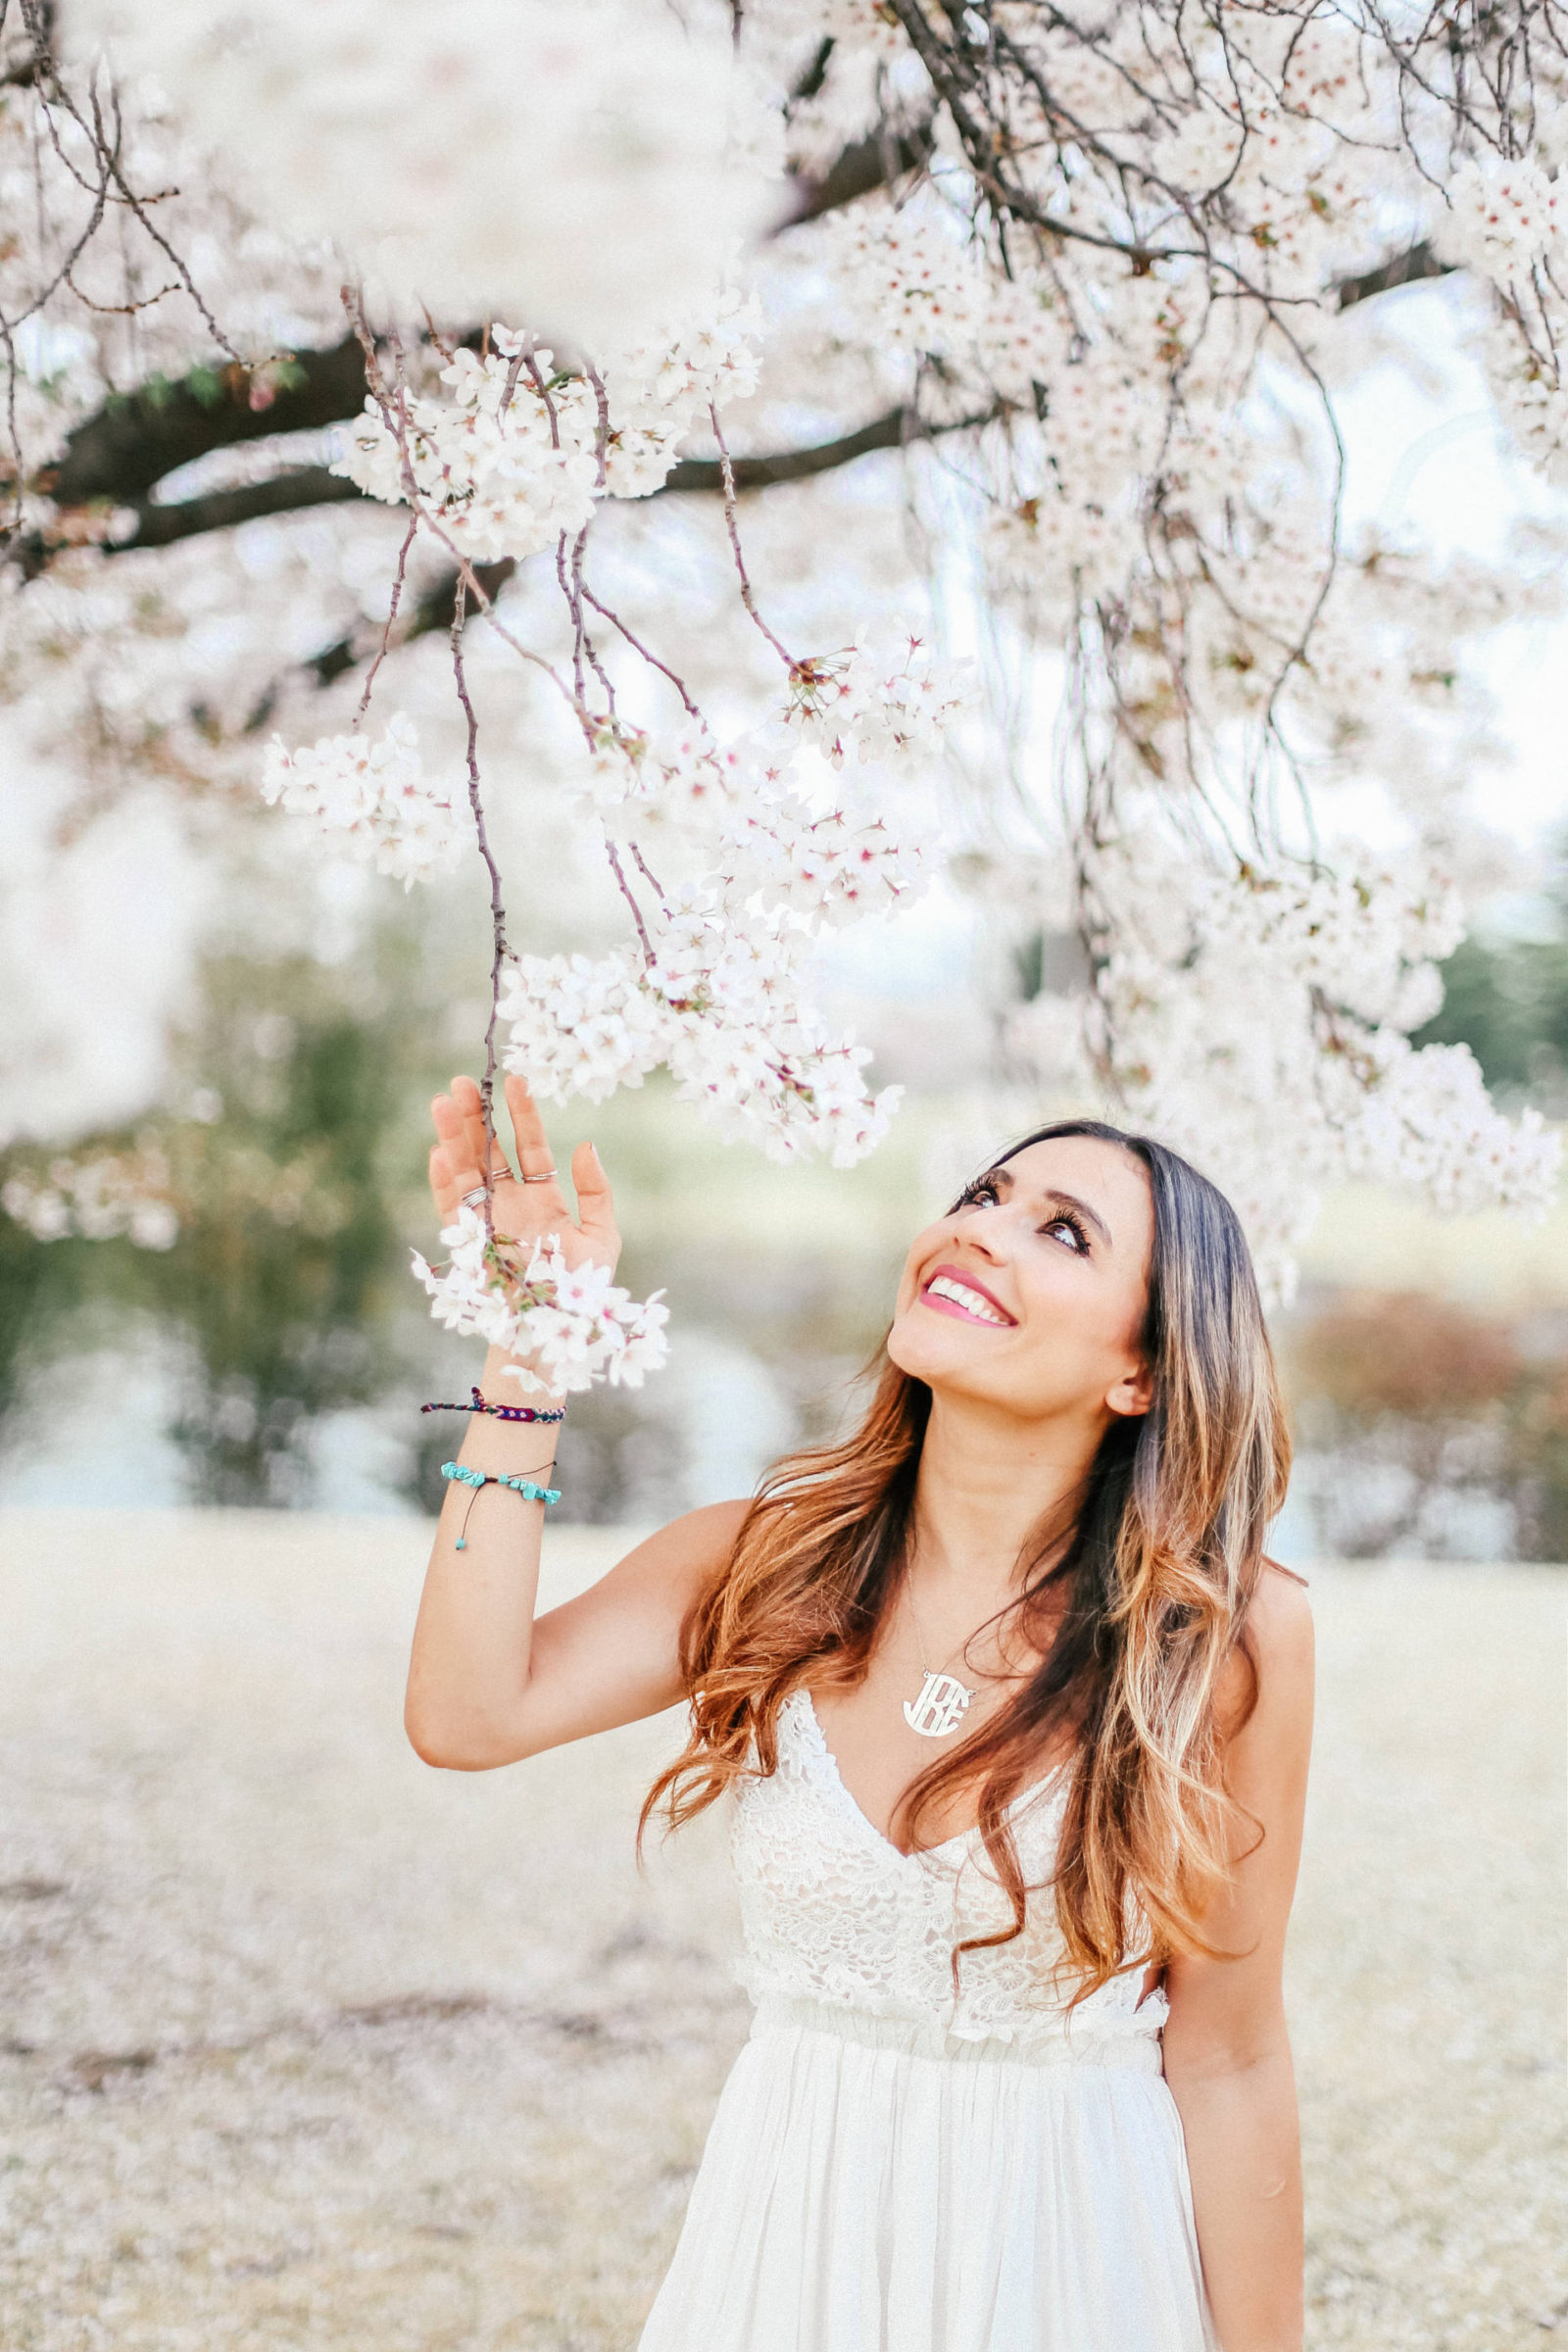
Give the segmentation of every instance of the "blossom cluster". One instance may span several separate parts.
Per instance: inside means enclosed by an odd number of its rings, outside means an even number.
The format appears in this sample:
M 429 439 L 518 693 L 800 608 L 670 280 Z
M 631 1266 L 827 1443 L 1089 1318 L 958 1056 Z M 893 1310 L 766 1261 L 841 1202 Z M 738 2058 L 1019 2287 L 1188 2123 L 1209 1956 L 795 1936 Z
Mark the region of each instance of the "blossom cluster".
M 44 1176 L 17 1172 L 0 1185 L 0 1208 L 40 1242 L 78 1238 L 96 1241 L 126 1238 L 136 1247 L 161 1251 L 172 1248 L 179 1236 L 179 1216 L 169 1194 L 169 1168 L 161 1153 L 145 1149 L 135 1154 L 94 1154 L 79 1159 L 61 1154 L 50 1161 Z
M 261 789 L 267 802 L 314 819 L 352 852 L 411 888 L 414 882 L 453 866 L 463 844 L 458 806 L 462 786 L 456 781 L 432 781 L 424 771 L 416 724 L 401 711 L 391 718 L 382 736 L 372 740 L 358 734 L 321 739 L 313 746 L 290 750 L 278 735 L 273 738 L 264 759 Z
M 1011 276 L 998 271 L 969 219 L 933 187 L 901 206 L 867 206 L 827 218 L 814 235 L 815 252 L 832 276 L 837 306 L 859 335 L 872 334 L 885 350 L 945 361 L 1008 398 L 1024 398 L 1031 384 L 1054 377 L 1072 336 L 1072 324 L 1047 272 L 1022 265 Z
M 712 11 L 673 12 L 634 0 L 469 0 L 460 22 L 416 0 L 378 0 L 374 9 L 319 8 L 305 0 L 233 7 L 203 0 L 166 0 L 154 11 L 125 0 L 72 0 L 66 22 L 78 51 L 103 41 L 120 71 L 150 77 L 243 184 L 260 216 L 281 220 L 307 247 L 325 239 L 410 316 L 427 304 L 446 318 L 510 310 L 547 318 L 555 332 L 595 340 L 651 325 L 671 307 L 705 297 L 731 241 L 760 220 L 767 201 L 766 158 L 735 137 L 738 94 L 731 48 Z
M 714 405 L 755 389 L 758 368 L 751 312 L 733 297 L 713 305 L 699 324 L 620 354 L 597 369 L 557 366 L 554 353 L 506 328 L 492 327 L 486 354 L 459 349 L 438 377 L 450 398 L 402 391 L 371 397 L 334 468 L 370 496 L 394 504 L 416 502 L 472 561 L 524 560 L 586 525 L 598 499 L 641 497 L 662 487 L 691 422 Z
M 368 499 L 142 555 L 116 552 L 137 514 L 53 499 L 47 469 L 113 386 L 212 363 L 194 280 L 170 300 L 144 223 L 123 284 L 96 242 L 34 318 L 43 262 L 91 211 L 91 139 L 19 79 L 0 118 L 0 186 L 19 230 L 0 258 L 0 308 L 16 316 L 17 518 L 44 552 L 40 575 L 0 603 L 5 721 L 40 767 L 70 741 L 89 823 L 104 773 L 175 798 L 243 771 L 258 710 L 277 712 L 265 790 L 407 883 L 455 855 L 467 778 L 427 773 L 415 726 L 436 740 L 436 647 L 384 638 L 393 507 L 416 521 L 402 632 L 462 560 L 515 566 L 500 620 L 536 658 L 523 685 L 499 683 L 495 636 L 473 638 L 483 740 L 535 748 L 526 821 L 551 850 L 508 887 L 514 941 L 548 910 L 550 944 L 600 924 L 592 956 L 524 956 L 503 965 L 510 1054 L 546 1093 L 600 1095 L 663 1063 L 726 1130 L 854 1157 L 886 1117 L 859 1050 L 809 1003 L 812 945 L 825 927 L 905 906 L 929 872 L 995 875 L 1021 817 L 1054 838 L 1052 886 L 1094 948 L 1090 993 L 1024 1008 L 1014 1040 L 1039 1064 L 1083 1014 L 1075 1076 L 1186 1142 L 1238 1196 L 1280 1281 L 1314 1188 L 1349 1171 L 1414 1183 L 1435 1200 L 1539 1199 L 1547 1155 L 1536 1130 L 1497 1119 L 1465 1056 L 1413 1049 L 1473 880 L 1497 869 L 1466 796 L 1495 743 L 1476 647 L 1517 618 L 1554 610 L 1552 525 L 1493 558 L 1437 561 L 1401 526 L 1347 533 L 1339 489 L 1341 390 L 1393 352 L 1426 368 L 1429 325 L 1477 339 L 1500 420 L 1531 465 L 1568 481 L 1560 186 L 1568 160 L 1568 74 L 1544 44 L 1520 70 L 1492 22 L 1403 34 L 1298 0 L 1210 26 L 1163 0 L 1140 11 L 937 13 L 929 37 L 955 69 L 936 78 L 881 0 L 755 0 L 736 36 L 718 0 L 671 13 L 634 0 L 482 0 L 469 12 L 238 10 L 74 0 L 65 19 L 165 85 L 127 93 L 124 152 L 189 248 L 242 362 L 201 397 L 266 405 L 290 364 L 343 335 L 320 298 L 340 277 L 324 236 L 365 271 L 373 395 L 336 447 L 278 451 L 277 465 L 333 463 Z M 758 500 L 650 499 L 684 454 L 713 488 L 710 414 L 745 401 L 737 451 L 804 455 Z M 916 620 L 957 581 L 986 612 L 990 710 Z M 1319 850 L 1322 790 L 1371 795 L 1404 863 Z M 1016 680 L 1065 673 L 1055 760 L 1004 737 Z M 784 161 L 799 216 L 748 255 L 756 190 Z M 390 644 L 375 688 L 407 716 L 349 727 L 367 662 Z M 187 468 L 193 492 L 252 480 L 232 448 Z M 1437 259 L 1472 281 L 1380 301 Z M 604 939 L 604 852 L 625 906 L 619 945 Z M 972 794 L 926 790 L 960 739 Z M 224 188 L 201 140 L 262 179 Z M 571 741 L 551 738 L 548 653 Z M 883 454 L 840 475 L 828 460 L 868 443 Z M 27 208 L 40 157 L 55 208 Z
M 977 700 L 970 665 L 946 661 L 926 639 L 901 630 L 864 632 L 843 653 L 797 662 L 790 671 L 789 698 L 780 727 L 783 737 L 817 749 L 836 769 L 852 752 L 862 762 L 907 755 L 937 755 L 944 747 L 948 731 Z
M 1533 157 L 1507 158 L 1492 155 L 1473 157 L 1462 165 L 1447 187 L 1448 215 L 1440 234 L 1443 248 L 1450 259 L 1503 284 L 1529 273 L 1534 266 L 1551 256 L 1560 257 L 1568 243 L 1568 193 Z
M 684 832 L 698 853 L 704 886 L 739 920 L 760 894 L 772 915 L 787 914 L 807 930 L 889 912 L 911 902 L 929 876 L 921 847 L 873 812 L 860 777 L 826 806 L 807 793 L 792 770 L 804 731 L 800 706 L 792 701 L 780 720 L 720 749 L 701 724 L 667 734 L 607 726 L 595 739 L 579 784 L 609 826 Z M 816 740 L 835 767 L 842 766 L 845 742 L 863 741 L 846 717 L 833 733 L 818 727 Z M 905 751 L 915 741 L 911 731 L 897 747 Z M 887 783 L 888 770 L 878 767 L 876 781 Z
M 440 1236 L 450 1254 L 444 1267 L 433 1269 L 417 1251 L 412 1256 L 415 1275 L 431 1298 L 434 1318 L 459 1335 L 477 1337 L 522 1360 L 504 1367 L 528 1392 L 576 1393 L 600 1381 L 634 1388 L 665 1362 L 667 1311 L 659 1293 L 640 1303 L 613 1283 L 612 1269 L 590 1260 L 568 1267 L 557 1238 L 548 1236 L 523 1254 L 522 1245 L 490 1233 L 478 1212 L 464 1206 Z
M 653 1068 L 667 1064 L 679 1096 L 700 1105 L 723 1134 L 759 1142 L 771 1158 L 788 1161 L 809 1149 L 825 1152 L 836 1166 L 853 1165 L 881 1140 L 903 1090 L 868 1091 L 863 1075 L 870 1052 L 830 1031 L 802 993 L 799 966 L 803 934 L 785 926 L 737 928 L 711 904 L 683 907 L 653 935 L 653 961 L 641 964 L 629 951 L 595 958 L 521 956 L 510 969 L 500 1007 L 510 1035 L 505 1057 L 546 1101 L 602 1100 L 619 1087 L 638 1087 Z
M 1012 1016 L 1010 1046 L 1024 1063 L 1054 1084 L 1108 1084 L 1115 1100 L 1220 1181 L 1245 1218 L 1264 1284 L 1276 1298 L 1291 1295 L 1296 1253 L 1310 1231 L 1326 1185 L 1354 1177 L 1417 1193 L 1449 1214 L 1494 1203 L 1538 1212 L 1549 1201 L 1558 1174 L 1560 1146 L 1533 1111 L 1509 1121 L 1494 1109 L 1467 1047 L 1412 1046 L 1407 1033 L 1435 1012 L 1443 995 L 1434 960 L 1450 953 L 1462 930 L 1457 894 L 1440 873 L 1344 858 L 1340 871 L 1221 872 L 1194 867 L 1152 828 L 1104 848 L 1094 864 L 1103 951 L 1084 1028 L 1055 996 L 1040 995 Z M 1259 1130 L 1278 1139 L 1272 1152 L 1258 1149 Z

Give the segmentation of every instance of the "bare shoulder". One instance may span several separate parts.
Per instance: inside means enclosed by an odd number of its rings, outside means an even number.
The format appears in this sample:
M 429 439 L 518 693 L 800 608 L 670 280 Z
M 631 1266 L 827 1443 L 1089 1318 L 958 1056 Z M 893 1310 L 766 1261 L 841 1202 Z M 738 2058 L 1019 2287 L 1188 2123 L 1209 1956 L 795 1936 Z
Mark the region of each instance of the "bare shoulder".
M 1274 1657 L 1283 1665 L 1312 1660 L 1312 1594 L 1307 1593 L 1307 1580 L 1291 1569 L 1282 1569 L 1276 1559 L 1265 1559 L 1245 1617 L 1257 1647 L 1257 1662 Z
M 1252 1637 L 1255 1660 L 1260 1676 L 1310 1678 L 1314 1651 L 1314 1628 L 1308 1590 L 1305 1581 L 1274 1561 L 1265 1559 L 1248 1613 L 1248 1624 Z
M 603 1581 L 605 1587 L 661 1589 L 685 1605 L 720 1572 L 729 1557 L 751 1505 L 749 1498 L 734 1498 L 698 1508 L 657 1530 L 623 1557 Z
M 535 1639 L 545 1654 L 583 1636 L 599 1648 L 608 1629 L 621 1642 L 634 1638 L 672 1661 L 685 1616 L 708 1586 L 722 1573 L 750 1505 L 744 1498 L 702 1507 L 666 1524 L 633 1547 L 596 1581 L 536 1620 Z
M 1228 1659 L 1217 1693 L 1219 1719 L 1226 1736 L 1251 1744 L 1280 1736 L 1288 1740 L 1310 1726 L 1314 1673 L 1314 1626 L 1305 1582 L 1271 1561 L 1265 1561 L 1246 1611 L 1244 1647 Z
M 666 1524 L 637 1547 L 637 1552 L 701 1561 L 706 1569 L 716 1569 L 730 1555 L 752 1503 L 749 1497 L 733 1498 L 699 1507 Z

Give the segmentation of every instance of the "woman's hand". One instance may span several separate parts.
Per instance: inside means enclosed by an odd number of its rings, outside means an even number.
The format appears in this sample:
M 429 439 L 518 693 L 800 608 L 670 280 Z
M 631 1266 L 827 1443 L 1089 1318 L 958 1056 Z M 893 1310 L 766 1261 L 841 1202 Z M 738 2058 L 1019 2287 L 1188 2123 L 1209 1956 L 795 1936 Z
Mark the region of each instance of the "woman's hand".
M 406 1711 L 409 1738 L 426 1762 L 457 1770 L 486 1770 L 674 1706 L 686 1693 L 680 1632 L 689 1611 L 722 1567 L 749 1505 L 736 1501 L 696 1512 L 644 1544 L 593 1589 L 534 1621 L 544 1506 L 519 1494 L 452 1482 L 443 1504 L 415 1635 Z M 442 1227 L 453 1224 L 465 1195 L 482 1190 L 487 1156 L 492 1169 L 491 1214 L 497 1237 L 510 1237 L 524 1263 L 536 1244 L 554 1236 L 569 1265 L 614 1265 L 619 1246 L 609 1186 L 591 1145 L 580 1144 L 571 1161 L 578 1216 L 569 1213 L 537 1111 L 524 1084 L 509 1077 L 505 1086 L 522 1175 L 549 1180 L 524 1184 L 514 1175 L 499 1145 L 488 1154 L 480 1089 L 463 1076 L 432 1104 L 438 1143 L 430 1157 L 430 1184 Z M 461 1440 L 459 1462 L 478 1474 L 523 1476 L 551 1486 L 562 1393 L 522 1392 L 550 1417 L 532 1425 L 474 1412 Z M 479 1386 L 491 1404 L 516 1404 L 515 1360 L 492 1348 Z
M 620 1247 L 611 1189 L 593 1145 L 579 1143 L 570 1162 L 578 1212 L 574 1220 L 558 1178 L 544 1128 L 531 1095 L 521 1079 L 509 1075 L 504 1083 L 523 1181 L 514 1176 L 498 1137 L 488 1154 L 492 1173 L 491 1221 L 497 1238 L 517 1242 L 524 1265 L 535 1244 L 554 1236 L 570 1269 L 588 1261 L 614 1269 Z M 487 1145 L 480 1088 L 470 1077 L 458 1076 L 449 1093 L 436 1096 L 431 1110 L 438 1140 L 429 1156 L 429 1180 L 440 1225 L 452 1224 L 465 1196 L 484 1188 Z

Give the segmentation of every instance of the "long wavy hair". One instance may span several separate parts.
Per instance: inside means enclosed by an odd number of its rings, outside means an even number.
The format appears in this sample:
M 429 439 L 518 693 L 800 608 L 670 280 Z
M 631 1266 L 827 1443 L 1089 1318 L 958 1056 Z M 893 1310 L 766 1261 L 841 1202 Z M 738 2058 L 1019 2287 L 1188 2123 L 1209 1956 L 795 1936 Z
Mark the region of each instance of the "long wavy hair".
M 1167 1147 L 1099 1121 L 1074 1120 L 1036 1130 L 1003 1156 L 1056 1138 L 1088 1137 L 1120 1147 L 1144 1165 L 1153 1200 L 1153 1238 L 1142 1346 L 1153 1379 L 1148 1413 L 1111 1421 L 1066 1529 L 1059 1512 L 1033 1532 L 1019 1559 L 1019 1594 L 1004 1613 L 1005 1645 L 1034 1663 L 1000 1706 L 910 1785 L 892 1830 L 912 1848 L 945 1801 L 973 1790 L 979 1829 L 998 1883 L 1011 1903 L 1012 1924 L 955 1951 L 1008 1941 L 1023 1930 L 1028 1892 L 1008 1819 L 1015 1797 L 1059 1754 L 1073 1759 L 1052 1884 L 1074 2003 L 1137 1961 L 1208 1951 L 1203 1915 L 1230 1873 L 1238 1808 L 1225 1788 L 1220 1681 L 1235 1652 L 1245 1660 L 1240 1719 L 1256 1703 L 1256 1670 L 1245 1627 L 1269 1527 L 1285 1496 L 1290 1446 L 1250 1251 L 1235 1212 L 1217 1188 Z M 802 1685 L 857 1685 L 906 1570 L 930 1390 L 883 1353 L 870 1408 L 848 1441 L 787 1456 L 762 1481 L 725 1565 L 697 1599 L 682 1628 L 682 1666 L 691 1700 L 688 1742 L 647 1795 L 642 1827 L 662 1810 L 672 1828 L 697 1815 L 743 1778 L 776 1769 L 779 1708 Z

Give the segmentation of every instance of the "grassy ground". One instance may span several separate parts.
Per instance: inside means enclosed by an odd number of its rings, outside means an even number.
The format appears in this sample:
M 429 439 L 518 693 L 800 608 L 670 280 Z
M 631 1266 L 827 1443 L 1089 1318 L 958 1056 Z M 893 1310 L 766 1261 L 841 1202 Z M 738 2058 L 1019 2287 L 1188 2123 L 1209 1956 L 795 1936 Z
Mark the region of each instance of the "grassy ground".
M 469 1780 L 427 1774 L 400 1742 L 401 1667 L 420 1561 L 417 1524 L 279 1517 L 12 1512 L 0 1518 L 5 1642 L 0 1665 L 0 2340 L 10 2352 L 626 2352 L 668 2249 L 716 2089 L 745 2022 L 724 1966 L 735 1934 L 719 1835 L 694 1831 L 639 1882 L 630 1849 L 636 1794 L 670 1727 L 653 1724 L 506 1775 Z M 1310 1842 L 1293 1949 L 1292 1998 L 1308 2155 L 1312 2344 L 1352 2352 L 1516 2352 L 1568 2339 L 1562 2012 L 1562 1683 L 1568 1581 L 1560 1571 L 1318 1572 L 1322 1696 Z M 562 1531 L 552 1571 L 562 1589 L 593 1572 L 612 1546 L 598 1533 Z

